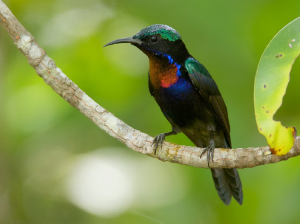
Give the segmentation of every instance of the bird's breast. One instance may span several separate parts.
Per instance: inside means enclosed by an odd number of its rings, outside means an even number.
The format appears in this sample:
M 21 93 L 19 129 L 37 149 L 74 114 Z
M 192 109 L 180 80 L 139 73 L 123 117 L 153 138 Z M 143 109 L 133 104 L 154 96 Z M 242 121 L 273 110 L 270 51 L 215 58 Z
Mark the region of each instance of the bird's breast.
M 150 80 L 152 84 L 155 89 L 166 88 L 168 88 L 175 84 L 178 80 L 180 75 L 180 65 L 173 63 L 174 64 L 167 63 L 163 60 L 158 60 L 154 58 L 150 58 L 149 65 L 149 70 Z

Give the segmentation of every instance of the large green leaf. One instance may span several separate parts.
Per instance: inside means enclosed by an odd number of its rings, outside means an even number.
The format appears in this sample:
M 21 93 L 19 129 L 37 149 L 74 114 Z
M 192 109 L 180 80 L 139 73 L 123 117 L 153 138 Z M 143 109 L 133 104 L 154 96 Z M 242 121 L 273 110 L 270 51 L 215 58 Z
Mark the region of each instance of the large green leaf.
M 265 50 L 261 58 L 256 74 L 254 92 L 255 116 L 259 132 L 265 136 L 273 154 L 279 155 L 283 155 L 289 152 L 289 151 L 293 146 L 296 134 L 296 129 L 293 127 L 286 127 L 282 126 L 281 122 L 273 120 L 273 116 L 282 104 L 282 100 L 286 90 L 290 77 L 289 75 L 295 60 L 300 55 L 300 17 L 299 17 L 287 25 L 281 30 L 276 35 L 271 41 Z

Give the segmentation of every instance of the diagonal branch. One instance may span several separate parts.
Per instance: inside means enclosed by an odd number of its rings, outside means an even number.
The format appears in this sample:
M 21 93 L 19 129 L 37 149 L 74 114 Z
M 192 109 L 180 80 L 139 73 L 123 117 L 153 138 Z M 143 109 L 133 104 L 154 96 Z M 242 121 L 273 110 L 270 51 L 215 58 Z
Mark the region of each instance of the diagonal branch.
M 115 138 L 122 142 L 135 151 L 154 157 L 163 161 L 167 161 L 196 167 L 209 168 L 248 168 L 266 164 L 279 162 L 291 158 L 300 154 L 300 136 L 297 137 L 295 144 L 288 154 L 281 156 L 272 155 L 268 147 L 264 147 L 239 149 L 215 149 L 214 158 L 214 162 L 210 162 L 210 167 L 208 167 L 205 154 L 201 159 L 200 154 L 203 149 L 192 147 L 178 145 L 166 142 L 163 145 L 163 149 L 159 149 L 155 156 L 151 145 L 153 138 L 146 134 L 132 128 L 103 108 L 87 95 L 58 68 L 55 63 L 38 44 L 34 38 L 22 25 L 2 1 L 0 0 L 0 23 L 8 33 L 20 51 L 24 54 L 27 59 L 29 64 L 34 68 L 39 76 L 57 93 L 71 105 L 77 109 L 99 127 Z

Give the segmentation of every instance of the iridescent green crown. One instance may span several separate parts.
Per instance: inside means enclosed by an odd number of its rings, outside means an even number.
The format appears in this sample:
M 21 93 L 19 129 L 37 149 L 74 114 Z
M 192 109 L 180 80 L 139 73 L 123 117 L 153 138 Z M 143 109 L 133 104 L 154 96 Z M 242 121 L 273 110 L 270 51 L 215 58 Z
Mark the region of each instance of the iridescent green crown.
M 159 24 L 155 24 L 147 27 L 143 29 L 135 35 L 132 37 L 135 39 L 143 39 L 154 34 L 160 34 L 160 36 L 164 39 L 171 41 L 181 40 L 181 37 L 179 33 L 174 29 L 173 28 L 166 25 Z

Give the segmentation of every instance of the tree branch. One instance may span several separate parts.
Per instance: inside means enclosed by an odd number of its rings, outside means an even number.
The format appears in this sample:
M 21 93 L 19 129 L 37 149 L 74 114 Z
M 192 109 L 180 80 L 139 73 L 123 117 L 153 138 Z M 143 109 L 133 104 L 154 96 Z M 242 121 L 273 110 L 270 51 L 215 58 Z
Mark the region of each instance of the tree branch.
M 59 69 L 54 62 L 38 44 L 34 38 L 22 25 L 2 1 L 0 0 L 0 23 L 5 29 L 13 40 L 18 49 L 24 54 L 27 59 L 29 64 L 34 68 L 39 76 L 57 93 L 71 105 L 77 109 L 99 127 L 115 138 L 122 142 L 135 151 L 154 157 L 163 161 L 167 161 L 196 167 L 209 168 L 249 168 L 270 163 L 274 163 L 291 158 L 300 154 L 300 136 L 297 137 L 294 146 L 289 153 L 283 156 L 272 155 L 268 147 L 250 148 L 240 149 L 215 149 L 214 158 L 214 162 L 211 162 L 209 167 L 205 155 L 200 159 L 200 154 L 203 149 L 187 146 L 183 146 L 165 142 L 162 149 L 159 148 L 155 156 L 151 145 L 153 138 L 129 126 L 99 105 L 86 94 Z

